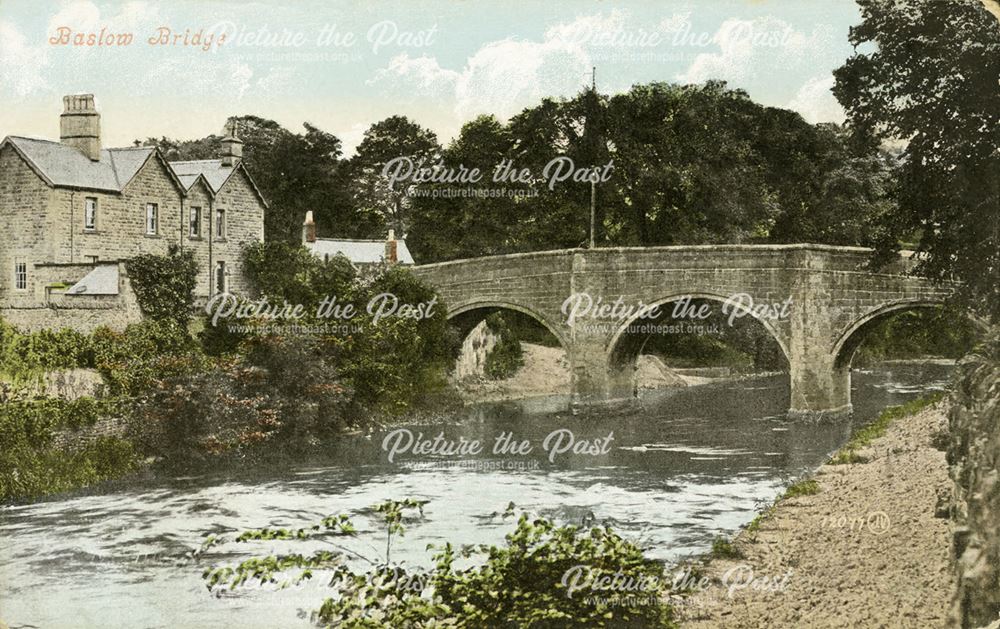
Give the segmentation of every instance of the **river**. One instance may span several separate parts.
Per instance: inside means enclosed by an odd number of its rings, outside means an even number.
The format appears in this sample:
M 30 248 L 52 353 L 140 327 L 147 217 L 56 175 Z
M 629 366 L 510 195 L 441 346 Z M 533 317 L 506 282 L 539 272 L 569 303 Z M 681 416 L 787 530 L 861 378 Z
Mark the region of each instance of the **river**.
M 430 565 L 429 543 L 501 543 L 513 522 L 500 516 L 508 504 L 564 522 L 605 522 L 646 549 L 647 555 L 669 562 L 706 551 L 715 535 L 734 533 L 792 480 L 816 468 L 848 438 L 853 425 L 871 419 L 883 408 L 944 387 L 951 368 L 933 364 L 896 364 L 853 374 L 854 417 L 830 422 L 789 421 L 783 416 L 789 394 L 785 375 L 646 393 L 640 411 L 585 418 L 561 412 L 565 399 L 547 398 L 472 407 L 460 423 L 405 426 L 415 436 L 482 442 L 486 452 L 473 457 L 398 453 L 390 464 L 383 442 L 385 434 L 351 438 L 332 446 L 322 459 L 284 467 L 192 476 L 151 476 L 135 483 L 106 485 L 88 493 L 0 509 L 0 617 L 12 627 L 58 628 L 309 627 L 308 611 L 317 608 L 326 594 L 316 583 L 279 592 L 264 588 L 219 598 L 206 591 L 200 572 L 213 562 L 189 556 L 205 534 L 268 526 L 305 527 L 332 513 L 348 513 L 363 533 L 377 530 L 363 508 L 386 499 L 418 498 L 428 500 L 423 521 L 408 524 L 405 536 L 393 545 L 392 558 L 414 567 Z M 545 438 L 554 433 L 593 442 L 595 454 L 552 453 L 554 436 L 545 450 Z M 530 453 L 495 455 L 488 452 L 503 433 L 531 445 Z M 310 546 L 271 542 L 251 549 L 310 552 Z M 358 540 L 351 548 L 372 557 L 382 552 Z M 216 556 L 216 561 L 231 563 L 237 556 Z

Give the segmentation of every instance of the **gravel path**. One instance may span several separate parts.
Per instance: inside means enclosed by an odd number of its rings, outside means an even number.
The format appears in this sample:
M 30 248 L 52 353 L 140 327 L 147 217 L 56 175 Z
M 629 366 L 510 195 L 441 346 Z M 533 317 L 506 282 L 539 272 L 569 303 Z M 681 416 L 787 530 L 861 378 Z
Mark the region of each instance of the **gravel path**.
M 817 494 L 786 499 L 777 506 L 756 532 L 744 531 L 735 543 L 743 559 L 714 559 L 701 568 L 713 583 L 676 605 L 682 627 L 849 627 L 853 628 L 898 627 L 945 627 L 955 583 L 950 557 L 950 520 L 934 517 L 938 492 L 950 488 L 944 454 L 931 446 L 932 435 L 946 424 L 943 404 L 895 421 L 884 436 L 859 453 L 869 458 L 866 463 L 821 467 L 815 476 L 821 490 Z

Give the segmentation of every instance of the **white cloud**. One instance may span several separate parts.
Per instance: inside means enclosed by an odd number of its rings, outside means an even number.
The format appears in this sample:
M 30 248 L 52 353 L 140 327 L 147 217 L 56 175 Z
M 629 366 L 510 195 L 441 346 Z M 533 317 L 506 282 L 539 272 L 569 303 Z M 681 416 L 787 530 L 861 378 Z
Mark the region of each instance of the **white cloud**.
M 11 23 L 0 20 L 0 90 L 19 97 L 23 97 L 47 86 L 44 70 L 48 63 L 48 54 L 43 46 L 31 47 L 22 33 Z
M 547 29 L 541 41 L 516 40 L 511 38 L 486 43 L 470 56 L 460 71 L 444 68 L 431 56 L 410 57 L 406 52 L 391 59 L 387 67 L 379 69 L 367 83 L 403 102 L 411 102 L 419 98 L 429 98 L 452 110 L 458 118 L 465 120 L 482 113 L 490 113 L 506 119 L 546 97 L 570 96 L 585 88 L 588 83 L 595 52 L 612 47 L 626 46 L 653 32 L 664 32 L 677 21 L 666 20 L 652 30 L 628 29 L 628 13 L 616 9 L 608 13 L 578 17 L 570 22 L 558 24 Z
M 349 129 L 336 132 L 335 135 L 341 140 L 342 146 L 342 152 L 344 157 L 350 157 L 354 155 L 359 144 L 362 142 L 365 131 L 368 129 L 369 125 L 364 123 L 359 122 L 353 124 Z
M 272 68 L 267 75 L 257 76 L 251 66 L 238 59 L 230 60 L 214 59 L 210 62 L 198 55 L 185 58 L 171 58 L 162 60 L 141 78 L 141 91 L 152 91 L 165 84 L 183 82 L 192 93 L 223 95 L 226 100 L 239 101 L 252 94 L 267 93 L 281 86 L 287 75 L 287 68 Z
M 68 27 L 76 31 L 88 31 L 99 30 L 103 27 L 111 31 L 134 31 L 150 25 L 159 20 L 159 8 L 151 3 L 138 1 L 128 2 L 121 6 L 121 10 L 114 14 L 103 16 L 100 8 L 91 0 L 74 0 L 65 4 L 62 9 L 53 15 L 49 21 L 49 33 L 60 27 Z
M 817 27 L 809 34 L 794 30 L 789 23 L 774 17 L 764 17 L 751 20 L 730 19 L 723 22 L 710 41 L 719 48 L 718 52 L 708 52 L 697 55 L 687 70 L 677 76 L 681 82 L 698 83 L 711 79 L 721 79 L 729 82 L 742 83 L 760 76 L 777 72 L 786 73 L 795 68 L 805 67 L 813 61 L 818 50 L 832 44 L 832 34 L 828 27 Z
M 378 69 L 373 77 L 365 82 L 369 85 L 381 85 L 398 99 L 411 101 L 420 96 L 430 96 L 443 97 L 454 94 L 455 85 L 460 73 L 441 68 L 436 59 L 426 56 L 411 58 L 406 52 L 392 58 L 386 68 Z
M 456 98 L 455 111 L 463 120 L 482 113 L 491 113 L 505 119 L 547 96 L 569 96 L 581 90 L 586 85 L 591 63 L 590 58 L 582 47 L 551 38 L 543 43 L 509 40 L 489 43 L 481 48 L 471 57 L 456 83 Z
M 845 112 L 833 95 L 832 90 L 835 80 L 833 76 L 820 76 L 809 79 L 798 91 L 788 104 L 787 108 L 797 111 L 810 123 L 827 122 L 843 122 L 845 118 Z

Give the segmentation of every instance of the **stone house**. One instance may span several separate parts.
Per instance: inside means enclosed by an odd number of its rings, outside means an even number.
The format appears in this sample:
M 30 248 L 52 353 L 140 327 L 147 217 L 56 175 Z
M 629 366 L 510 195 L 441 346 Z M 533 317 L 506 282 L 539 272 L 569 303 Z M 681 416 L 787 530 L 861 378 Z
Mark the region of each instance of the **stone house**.
M 389 230 L 387 240 L 361 239 L 334 239 L 317 237 L 317 231 L 312 211 L 307 211 L 304 221 L 302 232 L 302 244 L 315 256 L 328 260 L 337 255 L 344 255 L 356 269 L 385 262 L 391 264 L 414 265 L 414 260 L 407 247 L 405 240 L 396 238 L 393 230 Z
M 60 142 L 9 135 L 0 145 L 0 316 L 25 329 L 68 326 L 87 330 L 103 323 L 118 327 L 140 318 L 121 262 L 140 253 L 165 254 L 171 245 L 194 250 L 200 268 L 195 294 L 200 302 L 221 291 L 244 292 L 247 287 L 239 264 L 242 244 L 263 239 L 263 218 L 267 205 L 241 161 L 242 143 L 231 131 L 223 141 L 223 154 L 216 160 L 168 163 L 156 147 L 102 148 L 99 116 L 92 94 L 64 96 L 64 111 L 60 117 Z

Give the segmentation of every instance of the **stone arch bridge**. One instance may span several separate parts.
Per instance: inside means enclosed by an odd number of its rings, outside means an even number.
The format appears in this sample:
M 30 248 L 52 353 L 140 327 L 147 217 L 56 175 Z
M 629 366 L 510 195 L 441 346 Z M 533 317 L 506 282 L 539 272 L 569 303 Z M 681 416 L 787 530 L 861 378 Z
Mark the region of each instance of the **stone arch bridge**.
M 838 413 L 850 411 L 850 362 L 864 328 L 897 311 L 941 304 L 952 289 L 909 274 L 914 261 L 904 256 L 876 273 L 866 268 L 870 251 L 862 248 L 799 244 L 793 245 L 718 245 L 642 248 L 575 249 L 474 258 L 413 267 L 414 273 L 437 288 L 447 306 L 449 318 L 478 310 L 509 309 L 529 315 L 554 334 L 566 351 L 571 369 L 571 394 L 574 407 L 624 403 L 636 399 L 635 361 L 640 349 L 634 338 L 648 334 L 649 317 L 658 310 L 669 314 L 677 301 L 686 297 L 714 301 L 760 321 L 776 340 L 789 364 L 791 414 Z M 616 312 L 589 313 L 569 321 L 575 303 L 578 313 L 598 297 L 604 305 L 621 304 Z

